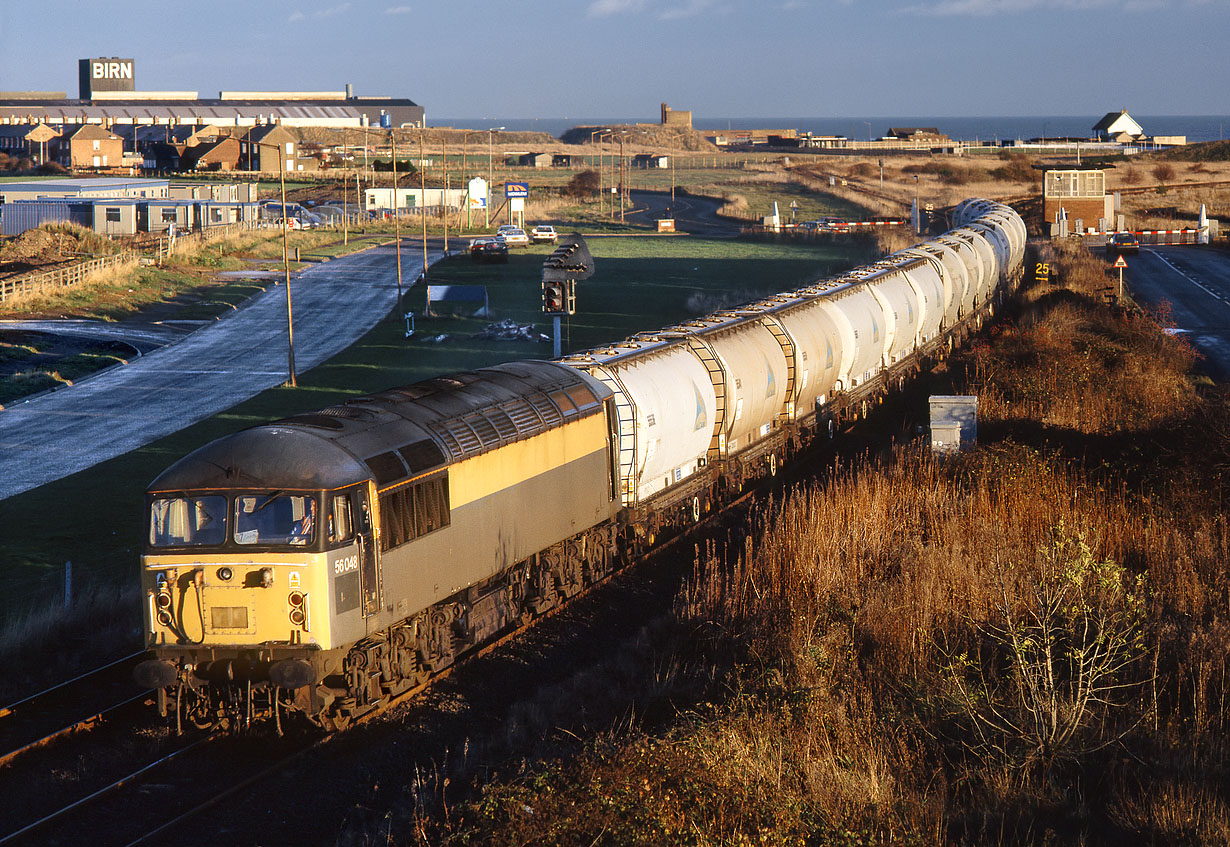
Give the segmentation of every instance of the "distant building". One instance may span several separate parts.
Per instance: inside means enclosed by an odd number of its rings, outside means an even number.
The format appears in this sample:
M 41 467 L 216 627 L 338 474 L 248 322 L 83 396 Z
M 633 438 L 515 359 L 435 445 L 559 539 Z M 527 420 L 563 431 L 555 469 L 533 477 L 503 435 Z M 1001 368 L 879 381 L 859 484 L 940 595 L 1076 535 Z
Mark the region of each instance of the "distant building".
M 1114 218 L 1113 195 L 1106 195 L 1104 166 L 1065 166 L 1043 168 L 1043 212 L 1045 223 L 1056 224 L 1060 221 L 1061 215 L 1065 216 L 1071 231 L 1075 232 L 1079 220 L 1083 229 L 1095 228 L 1100 229 L 1111 225 Z
M 886 138 L 895 140 L 915 142 L 951 142 L 952 140 L 949 136 L 941 132 L 935 127 L 916 127 L 894 128 L 890 127 Z
M 553 153 L 524 152 L 512 154 L 506 157 L 506 165 L 511 166 L 543 168 L 553 167 L 554 162 Z
M 687 111 L 673 110 L 664 101 L 661 105 L 661 125 L 688 129 L 692 129 L 692 111 Z
M 633 167 L 644 169 L 664 169 L 670 167 L 670 159 L 668 155 L 648 154 L 638 154 L 633 157 L 632 162 Z
M 40 123 L 41 124 L 0 125 L 0 151 L 13 158 L 29 158 L 40 165 L 47 161 L 47 143 L 60 135 L 60 131 Z
M 123 163 L 123 142 L 121 138 L 103 127 L 89 124 L 62 127 L 61 134 L 49 141 L 49 157 L 67 168 L 78 169 L 120 167 Z
M 1109 141 L 1128 142 L 1140 139 L 1144 134 L 1143 128 L 1124 109 L 1117 113 L 1108 113 L 1091 128 L 1099 140 Z
M 79 96 L 70 100 L 63 91 L 0 92 L 0 123 L 96 124 L 222 124 L 239 127 L 276 122 L 289 126 L 380 127 L 424 126 L 425 109 L 409 99 L 355 95 L 348 84 L 343 91 L 220 91 L 217 98 L 201 98 L 196 91 L 137 91 L 135 85 L 135 60 L 115 57 L 79 60 Z

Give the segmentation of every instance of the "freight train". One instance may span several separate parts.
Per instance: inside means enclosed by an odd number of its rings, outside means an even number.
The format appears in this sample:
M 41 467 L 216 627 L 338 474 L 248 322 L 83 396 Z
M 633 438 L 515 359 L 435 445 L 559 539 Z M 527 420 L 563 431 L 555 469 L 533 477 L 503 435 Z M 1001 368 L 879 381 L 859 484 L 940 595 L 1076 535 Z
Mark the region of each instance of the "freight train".
M 238 432 L 199 448 L 164 471 L 148 487 L 142 565 L 144 627 L 150 657 L 136 669 L 137 682 L 157 690 L 160 710 L 195 726 L 240 725 L 297 711 L 325 728 L 339 728 L 424 682 L 465 653 L 556 607 L 651 545 L 665 532 L 693 523 L 817 439 L 825 439 L 977 329 L 1021 276 L 1027 231 L 1017 212 L 999 203 L 970 199 L 954 209 L 952 230 L 867 266 L 756 302 L 553 361 L 521 361 L 435 378 Z

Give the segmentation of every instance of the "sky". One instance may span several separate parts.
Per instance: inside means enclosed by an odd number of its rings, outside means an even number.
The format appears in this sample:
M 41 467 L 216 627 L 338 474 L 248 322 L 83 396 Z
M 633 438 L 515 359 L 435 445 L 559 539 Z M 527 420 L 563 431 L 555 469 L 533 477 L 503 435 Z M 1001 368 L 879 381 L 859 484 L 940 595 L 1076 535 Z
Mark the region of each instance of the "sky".
M 656 120 L 662 100 L 699 118 L 891 115 L 980 116 L 1094 115 L 1124 108 L 1137 115 L 1230 115 L 1230 0 L 522 0 L 513 3 L 490 0 L 214 0 L 206 4 L 127 0 L 123 4 L 9 0 L 0 14 L 0 91 L 63 91 L 77 97 L 77 59 L 108 56 L 133 58 L 138 90 L 192 91 L 215 98 L 220 90 L 337 91 L 352 83 L 356 94 L 408 98 L 425 107 L 429 126 L 446 118 L 619 118 Z

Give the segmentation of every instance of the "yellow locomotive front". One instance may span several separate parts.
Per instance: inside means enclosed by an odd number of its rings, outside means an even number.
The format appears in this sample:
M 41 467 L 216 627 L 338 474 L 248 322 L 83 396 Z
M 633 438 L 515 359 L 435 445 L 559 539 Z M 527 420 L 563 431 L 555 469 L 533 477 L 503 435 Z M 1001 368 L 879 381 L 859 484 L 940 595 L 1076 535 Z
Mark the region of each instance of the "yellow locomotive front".
M 136 680 L 158 691 L 160 708 L 198 725 L 246 721 L 278 712 L 278 690 L 288 692 L 282 705 L 314 713 L 320 710 L 321 685 L 338 667 L 345 642 L 355 637 L 349 618 L 359 618 L 366 594 L 375 595 L 375 547 L 370 473 L 360 463 L 344 455 L 320 463 L 321 454 L 331 452 L 309 434 L 276 427 L 258 427 L 208 445 L 170 467 L 147 491 L 142 581 L 144 629 L 151 658 L 137 667 Z

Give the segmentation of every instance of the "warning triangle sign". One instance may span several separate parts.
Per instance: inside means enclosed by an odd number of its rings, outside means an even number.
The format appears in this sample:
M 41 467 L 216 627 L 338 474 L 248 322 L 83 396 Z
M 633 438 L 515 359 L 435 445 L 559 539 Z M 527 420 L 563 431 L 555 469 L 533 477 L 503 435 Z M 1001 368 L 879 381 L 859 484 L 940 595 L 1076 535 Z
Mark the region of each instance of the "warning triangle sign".
M 1123 269 L 1127 268 L 1127 264 L 1123 256 L 1121 254 L 1116 260 L 1112 267 L 1119 269 Z

